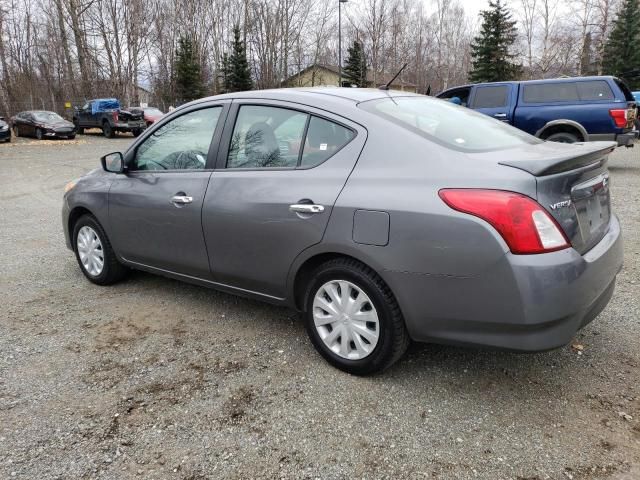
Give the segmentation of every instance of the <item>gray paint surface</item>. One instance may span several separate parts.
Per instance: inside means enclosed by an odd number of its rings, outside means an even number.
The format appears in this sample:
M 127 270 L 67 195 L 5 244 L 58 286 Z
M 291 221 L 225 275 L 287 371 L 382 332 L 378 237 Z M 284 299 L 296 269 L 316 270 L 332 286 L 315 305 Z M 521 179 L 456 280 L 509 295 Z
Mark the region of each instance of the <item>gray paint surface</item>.
M 295 89 L 242 93 L 200 100 L 176 110 L 140 137 L 124 155 L 129 160 L 137 147 L 153 131 L 189 109 L 222 102 L 274 104 L 307 111 L 346 124 L 358 133 L 350 143 L 323 164 L 311 169 L 226 170 L 220 160 L 226 153 L 217 131 L 205 171 L 108 174 L 99 171 L 82 179 L 66 198 L 62 209 L 65 234 L 69 237 L 69 212 L 78 207 L 87 208 L 103 224 L 121 261 L 138 268 L 281 304 L 299 307 L 295 282 L 298 271 L 319 255 L 348 255 L 374 269 L 389 286 L 398 301 L 411 336 L 417 340 L 478 344 L 523 350 L 541 350 L 560 346 L 606 305 L 623 259 L 619 224 L 609 208 L 608 193 L 597 198 L 606 217 L 585 237 L 579 207 L 556 216 L 575 247 L 539 255 L 513 255 L 498 232 L 479 218 L 452 210 L 437 196 L 441 188 L 485 188 L 515 191 L 536 199 L 546 208 L 572 195 L 571 187 L 607 172 L 603 145 L 558 145 L 549 143 L 482 153 L 465 153 L 444 147 L 358 107 L 358 102 L 410 94 L 354 89 Z M 548 159 L 572 155 L 592 154 L 601 158 L 596 168 L 563 171 L 538 177 L 518 165 L 519 158 L 530 169 L 538 162 L 548 168 Z M 304 215 L 289 211 L 289 205 L 300 202 L 324 205 L 322 214 Z M 192 204 L 179 208 L 170 204 L 169 198 L 179 192 L 195 197 Z M 388 238 L 382 244 L 384 230 L 379 215 L 359 217 L 358 211 L 381 212 L 388 217 Z M 230 113 L 224 128 L 231 128 L 234 116 Z

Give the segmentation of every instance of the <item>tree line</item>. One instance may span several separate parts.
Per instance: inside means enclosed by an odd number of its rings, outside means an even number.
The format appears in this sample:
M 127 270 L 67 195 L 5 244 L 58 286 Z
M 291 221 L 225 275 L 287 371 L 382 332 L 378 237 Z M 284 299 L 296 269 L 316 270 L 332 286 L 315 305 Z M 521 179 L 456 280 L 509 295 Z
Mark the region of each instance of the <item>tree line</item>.
M 97 96 L 115 96 L 125 104 L 137 104 L 145 91 L 151 92 L 151 102 L 164 109 L 195 97 L 240 89 L 281 87 L 296 72 L 315 64 L 337 65 L 338 0 L 0 0 L 0 114 L 11 114 L 20 109 L 41 108 L 62 111 L 66 102 L 78 103 Z M 356 84 L 376 84 L 383 76 L 393 74 L 406 64 L 400 80 L 417 85 L 418 92 L 435 91 L 470 81 L 479 81 L 611 73 L 623 76 L 640 66 L 640 0 L 491 0 L 477 18 L 470 17 L 457 0 L 349 0 L 343 7 L 344 74 Z

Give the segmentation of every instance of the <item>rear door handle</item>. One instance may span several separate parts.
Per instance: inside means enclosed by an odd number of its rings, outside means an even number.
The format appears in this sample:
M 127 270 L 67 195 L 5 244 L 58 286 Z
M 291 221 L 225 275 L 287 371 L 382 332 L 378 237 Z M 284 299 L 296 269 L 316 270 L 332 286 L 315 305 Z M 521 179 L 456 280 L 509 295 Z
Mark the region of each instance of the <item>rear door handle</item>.
M 289 206 L 289 210 L 293 212 L 299 213 L 310 214 L 315 214 L 324 212 L 324 205 L 308 204 L 293 204 Z
M 178 205 L 184 205 L 189 204 L 193 202 L 193 197 L 184 195 L 176 195 L 171 198 L 171 203 Z

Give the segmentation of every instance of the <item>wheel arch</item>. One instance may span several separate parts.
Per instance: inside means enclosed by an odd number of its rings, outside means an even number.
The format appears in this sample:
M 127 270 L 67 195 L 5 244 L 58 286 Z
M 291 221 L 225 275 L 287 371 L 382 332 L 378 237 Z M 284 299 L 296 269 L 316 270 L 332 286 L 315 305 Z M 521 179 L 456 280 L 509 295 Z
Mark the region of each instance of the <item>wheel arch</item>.
M 74 252 L 76 248 L 73 238 L 73 232 L 75 225 L 79 218 L 86 214 L 90 215 L 97 219 L 93 212 L 84 206 L 80 205 L 75 207 L 70 211 L 67 223 L 67 227 L 71 245 Z
M 321 251 L 309 252 L 302 258 L 299 257 L 292 268 L 289 277 L 289 296 L 291 305 L 298 311 L 303 311 L 306 303 L 305 298 L 306 288 L 313 272 L 317 267 L 326 262 L 340 258 L 353 260 L 360 263 L 370 269 L 378 275 L 391 291 L 392 295 L 398 300 L 389 283 L 384 277 L 380 268 L 374 262 L 369 260 L 354 252 L 348 252 L 337 250 L 330 250 L 328 251 Z
M 584 126 L 574 120 L 564 119 L 557 119 L 559 120 L 554 120 L 547 123 L 535 133 L 535 136 L 539 138 L 544 139 L 555 133 L 565 132 L 568 133 L 576 134 L 581 141 L 589 141 L 589 135 Z

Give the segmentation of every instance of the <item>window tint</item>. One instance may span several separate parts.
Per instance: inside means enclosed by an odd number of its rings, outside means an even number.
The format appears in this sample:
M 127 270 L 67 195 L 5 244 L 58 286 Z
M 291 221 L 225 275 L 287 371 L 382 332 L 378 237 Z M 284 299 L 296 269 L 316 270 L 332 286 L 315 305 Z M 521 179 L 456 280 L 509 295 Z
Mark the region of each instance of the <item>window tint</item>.
M 616 84 L 620 89 L 625 97 L 626 101 L 633 101 L 637 99 L 635 98 L 627 84 L 623 81 L 615 77 L 614 81 Z
M 614 100 L 614 94 L 606 81 L 600 80 L 595 81 L 590 81 L 578 82 L 577 85 L 578 93 L 581 100 L 591 100 L 595 101 L 600 100 Z
M 258 168 L 281 167 L 296 167 L 303 141 L 304 132 L 308 117 L 307 114 L 283 108 L 262 106 L 241 105 L 235 124 L 227 161 L 227 168 Z
M 560 102 L 578 101 L 579 100 L 576 82 L 562 82 L 560 83 L 536 84 L 525 85 L 524 88 L 523 98 L 524 102 L 529 103 Z
M 183 115 L 162 126 L 157 130 L 137 148 L 134 169 L 139 170 L 165 170 L 204 169 L 210 145 L 221 111 L 223 107 L 212 107 L 191 112 Z
M 474 108 L 494 108 L 506 106 L 507 100 L 508 86 L 502 86 L 480 87 L 477 88 L 474 100 Z
M 318 165 L 326 160 L 351 140 L 354 136 L 354 132 L 342 126 L 327 120 L 312 116 L 309 125 L 303 153 L 300 166 L 305 167 L 312 167 Z
M 467 106 L 470 94 L 471 88 L 461 88 L 459 89 L 454 89 L 439 95 L 438 98 L 446 100 L 450 100 L 455 97 L 459 98 L 461 106 Z
M 461 108 L 456 105 L 426 97 L 396 97 L 387 99 L 360 103 L 359 107 L 376 114 L 408 130 L 418 134 L 430 140 L 455 150 L 464 151 L 489 151 L 503 149 L 528 144 L 536 144 L 542 141 L 522 131 L 473 110 Z

